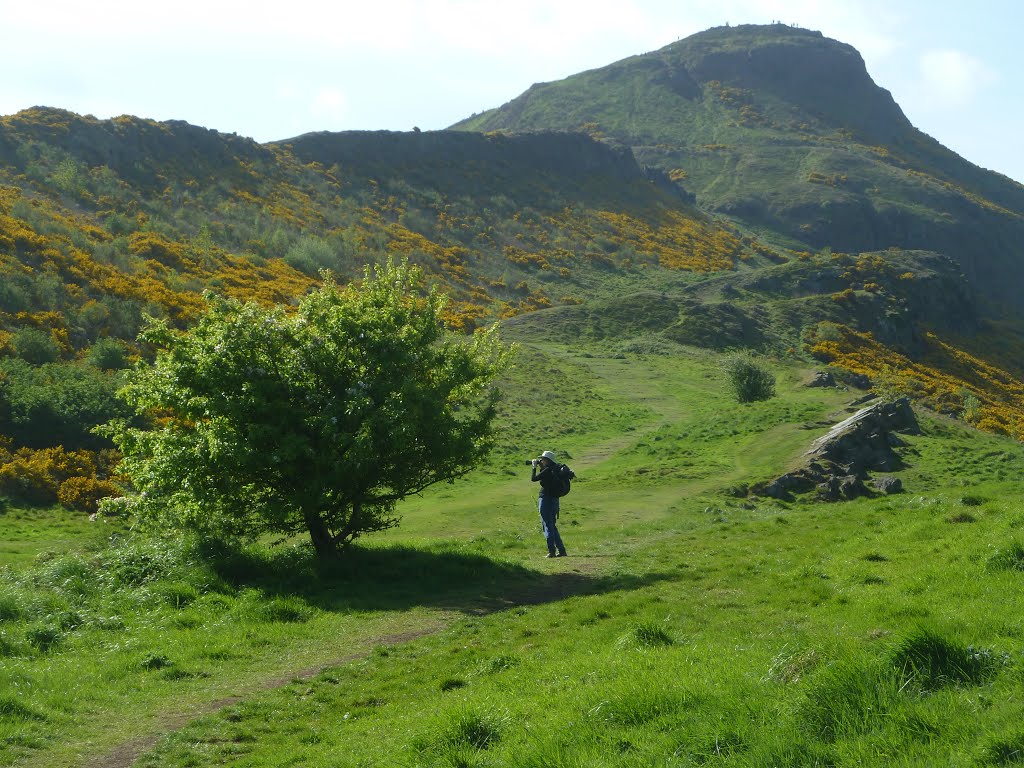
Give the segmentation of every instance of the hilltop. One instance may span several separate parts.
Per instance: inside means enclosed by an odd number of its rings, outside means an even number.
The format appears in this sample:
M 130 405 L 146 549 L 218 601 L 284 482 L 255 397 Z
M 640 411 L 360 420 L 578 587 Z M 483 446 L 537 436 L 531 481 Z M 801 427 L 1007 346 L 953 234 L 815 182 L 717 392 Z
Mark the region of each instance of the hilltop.
M 1023 306 L 1017 289 L 1024 258 L 1024 187 L 1008 178 L 972 165 L 911 125 L 888 91 L 873 83 L 856 49 L 812 31 L 780 25 L 713 28 L 652 52 L 550 83 L 538 84 L 506 104 L 455 124 L 456 129 L 486 131 L 578 130 L 618 145 L 630 147 L 640 163 L 664 170 L 695 196 L 700 208 L 726 215 L 760 232 L 771 232 L 807 248 L 855 252 L 897 248 L 941 251 L 957 260 L 968 279 L 984 293 L 986 315 L 1018 314 Z

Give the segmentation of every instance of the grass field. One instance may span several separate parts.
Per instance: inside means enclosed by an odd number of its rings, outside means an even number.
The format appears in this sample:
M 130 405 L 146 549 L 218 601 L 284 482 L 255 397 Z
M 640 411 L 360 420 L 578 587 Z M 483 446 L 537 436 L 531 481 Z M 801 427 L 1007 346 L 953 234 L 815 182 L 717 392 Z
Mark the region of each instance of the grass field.
M 728 489 L 783 473 L 825 426 L 846 416 L 856 393 L 801 387 L 806 370 L 779 363 L 776 399 L 740 406 L 729 399 L 716 355 L 681 348 L 670 356 L 611 355 L 601 349 L 526 344 L 508 381 L 498 449 L 487 466 L 458 484 L 440 486 L 402 506 L 403 526 L 360 543 L 343 562 L 325 567 L 287 541 L 275 547 L 202 549 L 176 538 L 154 540 L 97 530 L 79 520 L 7 509 L 2 525 L 17 521 L 0 586 L 0 764 L 35 766 L 811 766 L 967 766 L 1024 764 L 1021 579 L 1024 568 L 1024 506 L 1017 493 L 1024 457 L 1021 445 L 922 414 L 922 434 L 905 438 L 904 494 L 833 504 L 738 498 Z M 571 557 L 546 561 L 526 461 L 547 448 L 566 456 L 578 475 L 559 521 Z

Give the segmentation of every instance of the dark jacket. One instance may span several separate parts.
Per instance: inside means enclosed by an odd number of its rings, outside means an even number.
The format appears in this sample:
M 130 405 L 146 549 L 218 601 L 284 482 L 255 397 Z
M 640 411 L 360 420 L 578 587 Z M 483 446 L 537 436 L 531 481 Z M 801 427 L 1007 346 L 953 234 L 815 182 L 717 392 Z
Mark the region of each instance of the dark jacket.
M 538 472 L 536 467 L 533 468 L 531 475 L 531 481 L 535 482 L 539 482 L 541 486 L 539 494 L 540 497 L 551 496 L 557 498 L 560 481 L 557 475 L 558 465 L 552 463 Z

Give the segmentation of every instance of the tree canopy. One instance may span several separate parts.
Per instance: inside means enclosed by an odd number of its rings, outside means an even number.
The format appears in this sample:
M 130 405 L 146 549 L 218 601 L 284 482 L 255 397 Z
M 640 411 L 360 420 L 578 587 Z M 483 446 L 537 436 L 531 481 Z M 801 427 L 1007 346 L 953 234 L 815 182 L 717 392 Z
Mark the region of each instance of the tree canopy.
M 498 392 L 492 382 L 509 362 L 511 350 L 500 343 L 496 326 L 463 339 L 447 333 L 441 317 L 445 299 L 435 289 L 423 294 L 421 272 L 408 264 L 366 268 L 363 281 L 340 288 L 329 275 L 291 311 L 207 295 L 209 308 L 189 331 L 177 332 L 161 322 L 151 323 L 139 337 L 159 350 L 154 364 L 134 370 L 121 396 L 152 421 L 150 428 L 138 429 L 121 420 L 106 427 L 125 456 L 122 467 L 137 492 L 128 502 L 142 519 L 223 535 L 253 537 L 269 532 L 288 534 L 307 532 L 318 554 L 329 557 L 361 534 L 397 526 L 396 502 L 437 482 L 454 480 L 470 471 L 490 450 Z

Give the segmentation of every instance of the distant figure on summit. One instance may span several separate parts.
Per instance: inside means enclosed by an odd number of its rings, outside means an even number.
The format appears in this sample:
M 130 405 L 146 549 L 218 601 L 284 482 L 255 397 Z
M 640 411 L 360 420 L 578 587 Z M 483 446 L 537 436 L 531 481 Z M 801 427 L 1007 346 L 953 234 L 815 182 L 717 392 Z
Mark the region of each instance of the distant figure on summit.
M 547 558 L 564 557 L 567 553 L 557 528 L 557 520 L 560 508 L 560 497 L 568 492 L 569 482 L 574 476 L 569 468 L 556 462 L 553 451 L 544 451 L 540 457 L 532 460 L 531 482 L 540 482 L 539 501 L 539 511 L 542 523 L 542 529 L 546 540 L 548 551 Z

